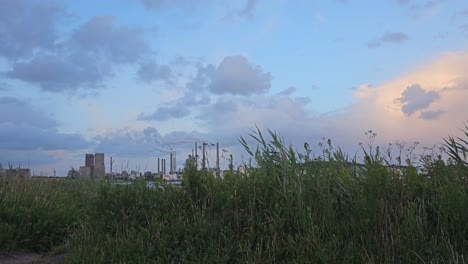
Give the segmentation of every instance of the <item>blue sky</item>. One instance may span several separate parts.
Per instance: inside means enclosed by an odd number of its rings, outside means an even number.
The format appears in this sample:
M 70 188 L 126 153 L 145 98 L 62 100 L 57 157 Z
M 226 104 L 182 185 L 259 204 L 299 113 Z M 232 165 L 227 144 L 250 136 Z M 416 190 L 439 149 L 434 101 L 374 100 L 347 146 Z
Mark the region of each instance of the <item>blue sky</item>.
M 323 137 L 329 138 L 353 154 L 368 129 L 377 130 L 381 144 L 398 140 L 408 142 L 419 141 L 429 146 L 441 142 L 442 137 L 456 133 L 468 119 L 465 101 L 468 93 L 468 4 L 465 0 L 299 1 L 261 0 L 231 1 L 147 0 L 65 1 L 3 0 L 0 13 L 0 93 L 0 161 L 4 167 L 8 162 L 23 167 L 29 163 L 35 174 L 50 174 L 54 170 L 63 176 L 70 167 L 78 168 L 84 161 L 84 152 L 103 152 L 122 163 L 140 164 L 150 170 L 156 170 L 155 157 L 165 157 L 161 149 L 177 148 L 180 165 L 191 150 L 194 141 L 220 142 L 221 146 L 234 155 L 238 164 L 247 158 L 237 143 L 237 138 L 248 134 L 256 125 L 278 131 L 286 141 L 300 148 L 305 141 L 318 142 Z

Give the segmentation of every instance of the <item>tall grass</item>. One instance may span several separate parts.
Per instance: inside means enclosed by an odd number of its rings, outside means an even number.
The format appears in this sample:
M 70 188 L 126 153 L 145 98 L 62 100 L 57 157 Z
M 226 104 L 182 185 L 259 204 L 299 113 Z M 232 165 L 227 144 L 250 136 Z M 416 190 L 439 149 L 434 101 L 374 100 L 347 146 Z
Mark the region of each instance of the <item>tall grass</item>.
M 17 177 L 4 177 L 0 176 L 0 251 L 7 251 L 15 249 L 27 249 L 40 252 L 45 252 L 56 246 L 64 243 L 67 237 L 79 223 L 80 217 L 84 214 L 89 202 L 93 197 L 91 194 L 94 187 L 89 183 L 78 181 L 73 182 L 67 181 L 52 181 L 48 182 L 38 179 L 25 179 Z
M 122 262 L 135 263 L 155 262 L 160 263 L 422 263 L 465 263 L 468 259 L 468 204 L 467 164 L 463 159 L 463 138 L 447 138 L 446 147 L 450 155 L 459 154 L 446 161 L 437 156 L 424 159 L 423 168 L 416 168 L 413 162 L 407 162 L 407 166 L 391 166 L 389 156 L 373 145 L 374 133 L 369 130 L 367 146 L 363 145 L 364 162 L 360 163 L 333 146 L 330 140 L 323 140 L 319 153 L 314 153 L 306 143 L 303 151 L 294 151 L 276 132 L 256 130 L 248 136 L 256 142 L 252 147 L 245 138 L 240 138 L 240 142 L 251 156 L 254 166 L 247 164 L 245 172 L 228 171 L 223 181 L 204 171 L 197 171 L 192 163 L 186 165 L 182 187 L 176 187 L 160 183 L 156 189 L 149 189 L 142 180 L 127 186 L 102 182 L 98 184 L 77 184 L 73 181 L 52 184 L 29 182 L 18 182 L 0 186 L 0 224 L 10 234 L 0 245 L 7 250 L 24 246 L 33 250 L 31 237 L 45 245 L 65 243 L 69 255 L 65 262 L 106 263 Z M 49 218 L 58 228 L 24 228 L 23 224 L 11 227 L 17 221 L 27 222 L 26 215 L 32 215 L 34 210 L 42 211 L 36 217 L 37 223 Z M 47 236 L 37 235 L 31 230 L 47 230 Z

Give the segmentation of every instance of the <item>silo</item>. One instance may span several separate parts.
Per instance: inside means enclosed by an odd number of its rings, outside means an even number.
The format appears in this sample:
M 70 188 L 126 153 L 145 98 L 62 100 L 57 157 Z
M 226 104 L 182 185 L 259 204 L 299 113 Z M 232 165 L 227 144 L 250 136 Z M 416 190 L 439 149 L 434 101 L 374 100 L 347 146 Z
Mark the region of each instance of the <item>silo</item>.
M 99 178 L 101 178 L 105 176 L 105 168 L 104 157 L 104 153 L 95 153 L 95 160 L 94 173 L 94 177 Z
M 90 168 L 94 167 L 94 155 L 92 154 L 86 154 L 85 157 L 85 165 L 86 167 L 90 167 Z

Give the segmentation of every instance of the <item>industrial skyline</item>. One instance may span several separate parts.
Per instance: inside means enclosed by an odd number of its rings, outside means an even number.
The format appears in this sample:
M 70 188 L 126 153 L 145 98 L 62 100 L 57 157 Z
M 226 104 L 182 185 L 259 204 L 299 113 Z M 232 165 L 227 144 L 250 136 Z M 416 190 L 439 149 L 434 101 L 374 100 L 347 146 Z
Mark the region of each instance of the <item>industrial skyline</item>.
M 181 167 L 194 148 L 195 141 L 207 151 L 206 166 L 216 167 L 216 141 L 226 150 L 220 152 L 220 168 L 226 168 L 231 154 L 237 166 L 250 159 L 237 140 L 242 136 L 249 140 L 249 134 L 258 127 L 265 132 L 269 129 L 277 132 L 299 152 L 306 141 L 315 153 L 320 153 L 318 142 L 330 138 L 333 144 L 353 156 L 360 151 L 359 143 L 366 140 L 364 133 L 371 129 L 377 133 L 376 145 L 386 146 L 397 141 L 411 144 L 418 140 L 420 149 L 442 143 L 442 137 L 458 135 L 467 122 L 468 72 L 468 2 L 464 0 L 407 0 L 359 1 L 351 0 L 287 1 L 281 0 L 195 1 L 139 0 L 112 1 L 38 0 L 5 0 L 0 5 L 0 113 L 0 163 L 29 168 L 36 174 L 66 175 L 68 170 L 82 166 L 84 153 L 104 153 L 115 160 L 113 170 L 129 164 L 156 171 L 156 158 L 170 155 L 161 151 L 177 150 L 177 166 Z

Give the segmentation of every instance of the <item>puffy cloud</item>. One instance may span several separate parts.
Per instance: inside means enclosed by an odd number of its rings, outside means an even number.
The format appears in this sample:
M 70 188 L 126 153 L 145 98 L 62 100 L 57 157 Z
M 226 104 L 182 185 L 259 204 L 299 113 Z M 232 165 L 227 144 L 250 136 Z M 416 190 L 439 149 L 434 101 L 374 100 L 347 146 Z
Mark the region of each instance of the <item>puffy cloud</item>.
M 165 121 L 174 118 L 181 118 L 189 115 L 190 111 L 188 107 L 184 105 L 180 104 L 174 104 L 176 105 L 163 106 L 159 107 L 154 113 L 148 115 L 143 113 L 139 115 L 138 120 L 152 120 Z
M 284 90 L 279 92 L 278 95 L 284 95 L 288 96 L 290 95 L 296 91 L 296 88 L 292 86 Z
M 313 143 L 319 141 L 322 137 L 331 138 L 334 143 L 352 155 L 359 149 L 358 143 L 366 139 L 364 133 L 370 129 L 378 133 L 376 144 L 386 144 L 397 140 L 409 142 L 416 141 L 430 145 L 442 142 L 442 137 L 458 131 L 466 121 L 466 98 L 468 98 L 468 81 L 465 70 L 468 66 L 468 53 L 446 53 L 432 61 L 392 80 L 378 85 L 361 85 L 354 93 L 357 102 L 345 108 L 323 114 L 313 114 L 305 106 L 312 98 L 294 98 L 292 87 L 274 95 L 260 95 L 248 97 L 232 96 L 227 95 L 205 108 L 203 114 L 199 116 L 204 128 L 208 129 L 213 136 L 234 152 L 234 156 L 239 160 L 243 152 L 235 140 L 241 135 L 246 136 L 255 125 L 259 126 L 263 131 L 268 128 L 279 132 L 285 139 L 287 144 L 292 143 L 299 151 L 304 142 L 309 142 L 316 153 L 320 153 L 320 149 Z
M 380 46 L 384 43 L 389 43 L 400 44 L 405 42 L 409 40 L 410 38 L 407 34 L 400 32 L 386 32 L 381 36 L 375 39 L 368 42 L 367 46 L 370 48 L 376 48 Z
M 56 25 L 59 20 L 65 16 L 65 11 L 61 6 L 51 1 L 5 0 L 1 2 L 0 15 L 0 51 L 0 56 L 13 60 L 30 57 L 37 49 L 53 49 L 56 41 L 57 35 Z
M 247 97 L 258 94 L 264 94 L 269 90 L 270 86 L 271 77 L 270 73 L 264 73 L 260 67 L 251 65 L 244 56 L 226 56 L 217 68 L 213 64 L 203 65 L 196 65 L 196 75 L 186 83 L 183 96 L 164 105 L 159 106 L 153 114 L 141 113 L 137 120 L 155 120 L 164 121 L 173 118 L 182 118 L 190 115 L 194 107 L 210 104 L 212 97 L 217 96 L 230 95 Z
M 434 120 L 440 118 L 438 117 L 444 113 L 442 110 L 433 110 L 431 111 L 422 111 L 420 115 L 420 118 L 428 120 Z
M 82 55 L 82 53 L 92 56 L 104 57 L 108 60 L 114 63 L 132 63 L 137 61 L 147 55 L 151 50 L 148 44 L 143 37 L 143 30 L 137 28 L 121 27 L 117 27 L 115 17 L 109 16 L 94 17 L 77 29 L 73 34 L 68 45 L 76 47 L 76 51 Z
M 82 149 L 88 146 L 88 142 L 79 134 L 70 134 L 60 133 L 57 129 L 43 128 L 23 124 L 17 125 L 6 123 L 2 123 L 0 126 L 0 145 L 0 149 L 15 150 L 38 150 L 36 149 L 48 150 L 67 149 L 65 150 Z
M 384 140 L 391 141 L 395 139 L 425 141 L 433 144 L 441 141 L 441 137 L 446 136 L 460 127 L 466 122 L 466 107 L 465 98 L 468 98 L 467 79 L 465 69 L 468 65 L 468 54 L 460 52 L 449 52 L 441 55 L 437 58 L 426 64 L 383 84 L 373 86 L 363 85 L 354 94 L 358 101 L 341 113 L 335 115 L 333 119 L 337 127 L 342 127 L 350 133 L 357 135 L 356 128 L 369 128 L 378 131 Z M 411 84 L 419 84 L 419 86 L 411 86 Z
M 81 86 L 87 86 L 87 88 L 94 88 L 106 76 L 108 76 L 111 72 L 109 65 L 102 65 L 85 56 L 78 61 L 74 59 L 52 55 L 39 55 L 28 61 L 15 63 L 12 70 L 5 74 L 9 77 L 19 79 L 27 82 L 39 84 L 43 90 L 54 92 L 60 92 L 66 90 L 75 90 Z
M 6 76 L 28 82 L 37 84 L 44 90 L 53 92 L 74 91 L 80 88 L 99 88 L 105 79 L 113 74 L 112 68 L 116 64 L 131 64 L 136 63 L 151 53 L 151 48 L 144 38 L 144 33 L 141 29 L 117 26 L 114 17 L 107 16 L 92 18 L 74 31 L 69 40 L 56 44 L 57 49 L 39 52 L 31 59 L 13 63 L 11 70 L 7 72 Z
M 411 116 L 415 112 L 426 108 L 433 102 L 440 97 L 438 93 L 434 91 L 426 91 L 421 88 L 419 84 L 414 84 L 408 87 L 402 92 L 402 97 L 397 99 L 399 101 L 405 105 L 402 106 L 402 110 L 406 115 Z
M 149 62 L 141 63 L 138 70 L 138 75 L 140 79 L 146 82 L 150 83 L 153 81 L 157 80 L 161 80 L 169 83 L 173 75 L 172 70 L 168 65 L 160 65 L 153 61 Z
M 233 155 L 237 161 L 242 159 L 243 152 L 237 141 L 238 136 L 246 136 L 257 124 L 262 130 L 269 129 L 277 131 L 285 138 L 286 144 L 292 143 L 299 151 L 304 142 L 310 142 L 315 152 L 320 154 L 320 149 L 313 143 L 318 141 L 323 137 L 332 139 L 334 143 L 352 155 L 359 149 L 358 143 L 366 139 L 363 133 L 371 129 L 378 133 L 376 144 L 387 143 L 399 140 L 408 142 L 417 141 L 430 145 L 441 142 L 443 137 L 458 131 L 466 121 L 466 98 L 468 98 L 468 79 L 464 69 L 468 68 L 468 53 L 444 53 L 435 59 L 387 82 L 376 85 L 363 84 L 354 93 L 357 102 L 345 108 L 323 114 L 311 113 L 307 106 L 314 98 L 294 97 L 295 88 L 290 87 L 276 94 L 260 93 L 247 96 L 227 93 L 222 95 L 207 94 L 213 99 L 198 106 L 202 108 L 191 108 L 194 112 L 201 111 L 194 116 L 212 141 L 217 141 Z M 200 93 L 208 92 L 212 77 L 217 68 L 205 66 L 194 78 L 201 80 Z M 192 96 L 185 94 L 184 101 Z M 173 103 L 183 102 L 181 98 Z
M 267 92 L 270 88 L 271 84 L 271 73 L 264 73 L 261 67 L 250 64 L 246 58 L 242 56 L 226 56 L 210 77 L 211 79 L 208 88 L 212 93 L 217 94 L 249 95 Z

